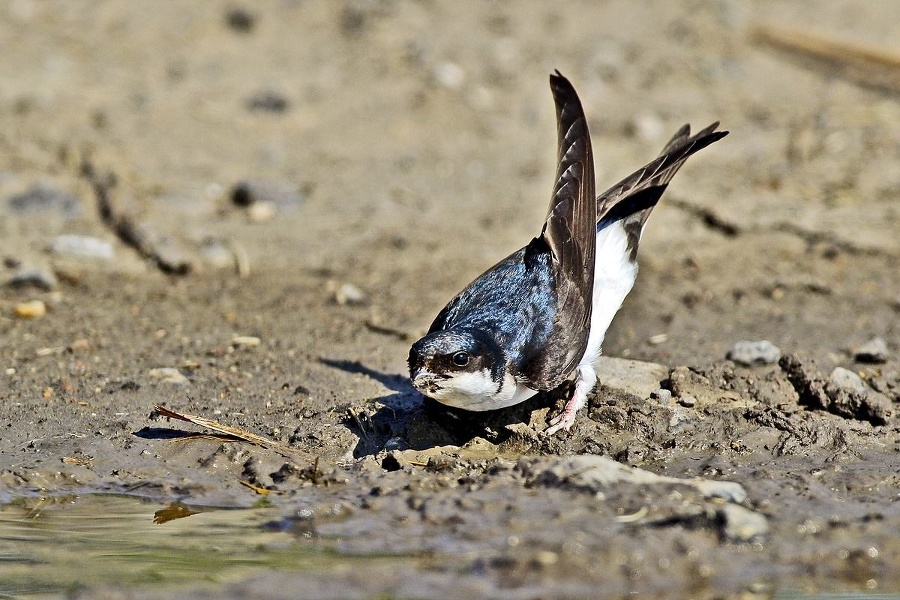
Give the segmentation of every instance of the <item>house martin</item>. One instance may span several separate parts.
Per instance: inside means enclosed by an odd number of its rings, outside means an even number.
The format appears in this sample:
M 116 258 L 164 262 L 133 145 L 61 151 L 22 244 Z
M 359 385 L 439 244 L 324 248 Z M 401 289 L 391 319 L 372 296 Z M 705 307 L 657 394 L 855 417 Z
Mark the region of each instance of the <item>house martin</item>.
M 570 428 L 596 382 L 595 366 L 607 328 L 634 284 L 638 268 L 636 256 L 643 227 L 673 176 L 691 155 L 725 136 L 728 131 L 716 131 L 717 122 L 692 136 L 688 125 L 682 126 L 657 158 L 599 196 L 595 194 L 594 165 L 587 122 L 579 99 L 571 83 L 557 71 L 549 77 L 556 108 L 558 132 L 558 167 L 549 210 L 539 235 L 522 248 L 490 268 L 456 296 L 438 313 L 427 334 L 412 345 L 408 360 L 411 382 L 418 391 L 443 404 L 472 411 L 486 411 L 515 405 L 542 391 L 554 390 L 575 374 L 571 394 L 562 412 L 550 420 L 547 435 Z

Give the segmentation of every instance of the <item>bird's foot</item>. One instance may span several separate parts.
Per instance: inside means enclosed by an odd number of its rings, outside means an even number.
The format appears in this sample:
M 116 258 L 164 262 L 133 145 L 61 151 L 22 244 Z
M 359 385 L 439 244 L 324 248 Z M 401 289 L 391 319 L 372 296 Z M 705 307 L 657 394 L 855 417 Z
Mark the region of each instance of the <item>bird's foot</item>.
M 576 414 L 587 402 L 587 397 L 596 382 L 596 373 L 592 365 L 587 364 L 577 367 L 577 375 L 570 399 L 567 402 L 562 413 L 552 418 L 549 422 L 550 426 L 543 432 L 549 436 L 561 430 L 568 431 L 575 422 Z
M 573 396 L 567 403 L 563 411 L 550 420 L 550 427 L 547 428 L 544 433 L 549 436 L 561 430 L 568 431 L 574 423 L 576 414 L 579 408 L 578 404 Z

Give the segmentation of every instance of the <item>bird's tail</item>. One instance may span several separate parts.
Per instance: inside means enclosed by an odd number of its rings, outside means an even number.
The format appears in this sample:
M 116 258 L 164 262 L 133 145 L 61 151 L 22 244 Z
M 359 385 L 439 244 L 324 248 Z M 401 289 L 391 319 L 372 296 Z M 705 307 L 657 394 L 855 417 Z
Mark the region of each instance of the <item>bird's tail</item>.
M 691 136 L 689 124 L 682 126 L 666 145 L 660 155 L 654 160 L 621 181 L 599 196 L 597 207 L 597 232 L 614 223 L 620 222 L 628 235 L 629 241 L 629 248 L 632 254 L 636 253 L 642 229 L 649 215 L 658 202 L 674 175 L 691 155 L 717 141 L 729 133 L 725 131 L 715 131 L 720 123 L 716 122 Z

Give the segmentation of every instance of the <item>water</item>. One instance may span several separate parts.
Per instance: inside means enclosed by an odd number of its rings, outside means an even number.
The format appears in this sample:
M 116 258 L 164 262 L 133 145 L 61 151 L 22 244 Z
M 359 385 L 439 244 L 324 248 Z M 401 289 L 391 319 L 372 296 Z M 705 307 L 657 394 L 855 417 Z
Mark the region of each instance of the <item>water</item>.
M 300 528 L 283 527 L 282 512 L 263 506 L 250 509 L 227 509 L 172 504 L 129 496 L 88 495 L 53 498 L 27 498 L 0 506 L 0 598 L 34 598 L 66 594 L 88 586 L 108 585 L 123 588 L 170 588 L 174 599 L 180 587 L 217 586 L 266 570 L 326 573 L 338 580 L 351 567 L 375 563 L 394 569 L 402 562 L 409 564 L 413 557 L 370 555 L 345 556 L 335 552 L 330 541 L 307 536 Z M 872 592 L 813 593 L 793 591 L 776 591 L 773 600 L 900 600 L 898 594 Z M 439 597 L 440 587 L 432 589 L 423 587 L 421 597 Z M 448 580 L 456 577 L 452 570 L 443 574 Z
M 128 496 L 89 495 L 64 498 L 19 500 L 0 507 L 0 597 L 25 597 L 68 592 L 90 585 L 152 586 L 218 584 L 244 577 L 261 568 L 297 570 L 334 567 L 334 558 L 317 542 L 263 525 L 277 516 L 265 508 L 228 510 L 171 505 Z
M 791 591 L 786 591 L 782 592 L 778 592 L 773 596 L 772 600 L 896 600 L 900 599 L 900 595 L 892 593 L 860 592 L 846 591 L 848 592 L 817 592 L 811 593 Z

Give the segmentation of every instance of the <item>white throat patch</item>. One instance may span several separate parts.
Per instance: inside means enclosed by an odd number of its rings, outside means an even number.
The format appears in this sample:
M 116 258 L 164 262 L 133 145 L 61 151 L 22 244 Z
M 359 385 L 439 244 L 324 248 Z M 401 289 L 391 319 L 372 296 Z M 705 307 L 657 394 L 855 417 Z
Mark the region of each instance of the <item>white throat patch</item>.
M 511 375 L 507 374 L 502 382 L 498 383 L 492 380 L 488 369 L 484 369 L 478 372 L 468 373 L 461 373 L 438 382 L 437 389 L 428 395 L 435 400 L 446 405 L 473 411 L 487 411 L 514 405 L 534 395 L 536 391 L 517 383 Z

